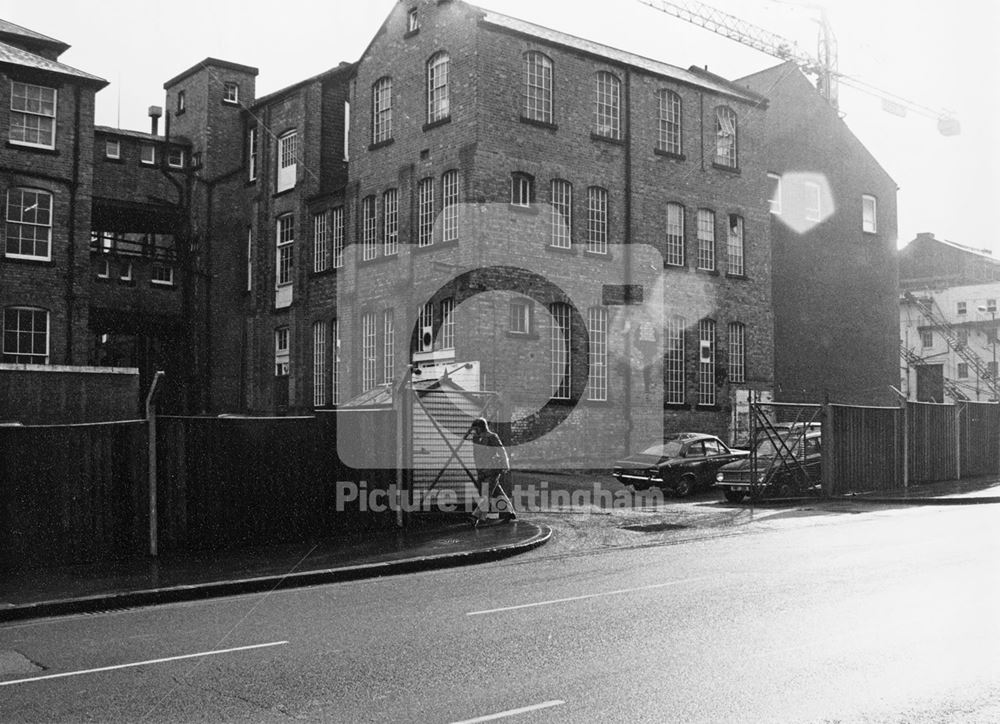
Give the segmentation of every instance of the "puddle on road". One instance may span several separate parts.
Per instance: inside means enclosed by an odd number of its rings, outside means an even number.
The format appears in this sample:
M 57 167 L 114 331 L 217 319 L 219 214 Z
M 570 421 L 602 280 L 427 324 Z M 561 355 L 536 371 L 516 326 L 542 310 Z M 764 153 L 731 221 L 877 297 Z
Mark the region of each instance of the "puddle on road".
M 659 532 L 684 529 L 690 527 L 682 524 L 666 523 L 655 523 L 653 524 L 637 524 L 622 526 L 623 529 L 640 532 Z

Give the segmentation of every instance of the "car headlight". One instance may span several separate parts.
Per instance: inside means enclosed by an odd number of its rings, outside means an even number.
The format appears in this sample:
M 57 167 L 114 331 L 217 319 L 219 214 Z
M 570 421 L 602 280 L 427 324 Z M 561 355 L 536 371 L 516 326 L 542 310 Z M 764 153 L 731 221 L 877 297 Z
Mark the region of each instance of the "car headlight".
M 721 472 L 717 472 L 716 479 L 716 480 L 720 482 L 724 480 L 724 474 Z
M 757 482 L 760 484 L 764 484 L 766 477 L 766 473 L 762 473 L 760 474 L 759 474 Z

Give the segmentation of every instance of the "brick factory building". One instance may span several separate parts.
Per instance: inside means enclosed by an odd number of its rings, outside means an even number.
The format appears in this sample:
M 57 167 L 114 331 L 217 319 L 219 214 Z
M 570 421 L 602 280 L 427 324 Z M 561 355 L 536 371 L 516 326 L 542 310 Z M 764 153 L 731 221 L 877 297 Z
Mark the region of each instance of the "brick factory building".
M 93 127 L 92 101 L 79 135 L 88 135 L 85 169 L 93 176 L 93 224 L 76 235 L 76 256 L 91 260 L 80 273 L 90 321 L 83 324 L 92 362 L 128 359 L 147 372 L 156 366 L 174 371 L 176 408 L 191 412 L 285 414 L 336 406 L 407 379 L 449 377 L 461 387 L 498 393 L 497 417 L 525 460 L 550 457 L 595 465 L 665 432 L 693 429 L 735 438 L 748 397 L 804 389 L 812 402 L 896 381 L 896 340 L 880 341 L 883 312 L 895 321 L 895 188 L 844 126 L 828 142 L 865 162 L 843 175 L 831 167 L 832 150 L 787 134 L 827 112 L 788 101 L 797 92 L 822 101 L 798 70 L 778 66 L 792 90 L 750 78 L 734 83 L 697 68 L 679 68 L 458 2 L 398 2 L 360 59 L 258 99 L 253 67 L 208 58 L 167 82 L 162 125 L 148 134 Z M 804 167 L 829 173 L 840 215 L 805 238 L 814 251 L 839 243 L 844 230 L 877 212 L 876 250 L 847 260 L 833 247 L 810 255 L 777 227 L 773 179 Z M 840 295 L 871 302 L 873 329 L 842 345 L 843 315 L 829 305 Z M 847 363 L 869 346 L 874 352 L 860 383 Z M 56 303 L 3 293 L 4 308 Z M 804 313 L 810 285 L 826 290 Z

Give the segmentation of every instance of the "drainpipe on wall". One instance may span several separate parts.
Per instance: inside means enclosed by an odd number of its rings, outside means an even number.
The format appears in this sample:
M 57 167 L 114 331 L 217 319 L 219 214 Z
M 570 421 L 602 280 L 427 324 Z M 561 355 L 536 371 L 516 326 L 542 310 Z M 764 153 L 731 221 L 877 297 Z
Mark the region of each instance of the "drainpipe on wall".
M 69 365 L 74 364 L 74 341 L 75 307 L 77 296 L 74 288 L 76 280 L 75 267 L 75 247 L 77 220 L 76 216 L 80 169 L 80 117 L 81 91 L 79 86 L 74 86 L 74 142 L 72 179 L 69 184 L 70 193 L 69 208 L 70 223 L 68 228 L 67 267 L 65 285 L 66 315 L 66 350 L 64 355 L 65 363 Z

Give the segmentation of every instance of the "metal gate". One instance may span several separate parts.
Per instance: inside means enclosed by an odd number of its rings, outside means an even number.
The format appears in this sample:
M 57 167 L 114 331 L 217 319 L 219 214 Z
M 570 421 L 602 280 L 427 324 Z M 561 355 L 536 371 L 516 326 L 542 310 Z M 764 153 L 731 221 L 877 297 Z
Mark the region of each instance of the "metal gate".
M 770 495 L 785 496 L 821 492 L 821 446 L 817 436 L 809 434 L 820 430 L 823 417 L 823 406 L 818 404 L 763 402 L 755 401 L 750 404 L 750 431 L 751 449 L 748 485 L 751 500 Z
M 496 419 L 499 408 L 499 398 L 496 392 L 472 392 L 459 389 L 412 389 L 410 423 L 412 486 L 414 499 L 431 502 L 432 508 L 441 509 L 453 505 L 459 510 L 471 509 L 479 495 L 476 485 L 476 473 L 472 444 L 467 436 L 472 420 L 482 416 L 489 420 Z

